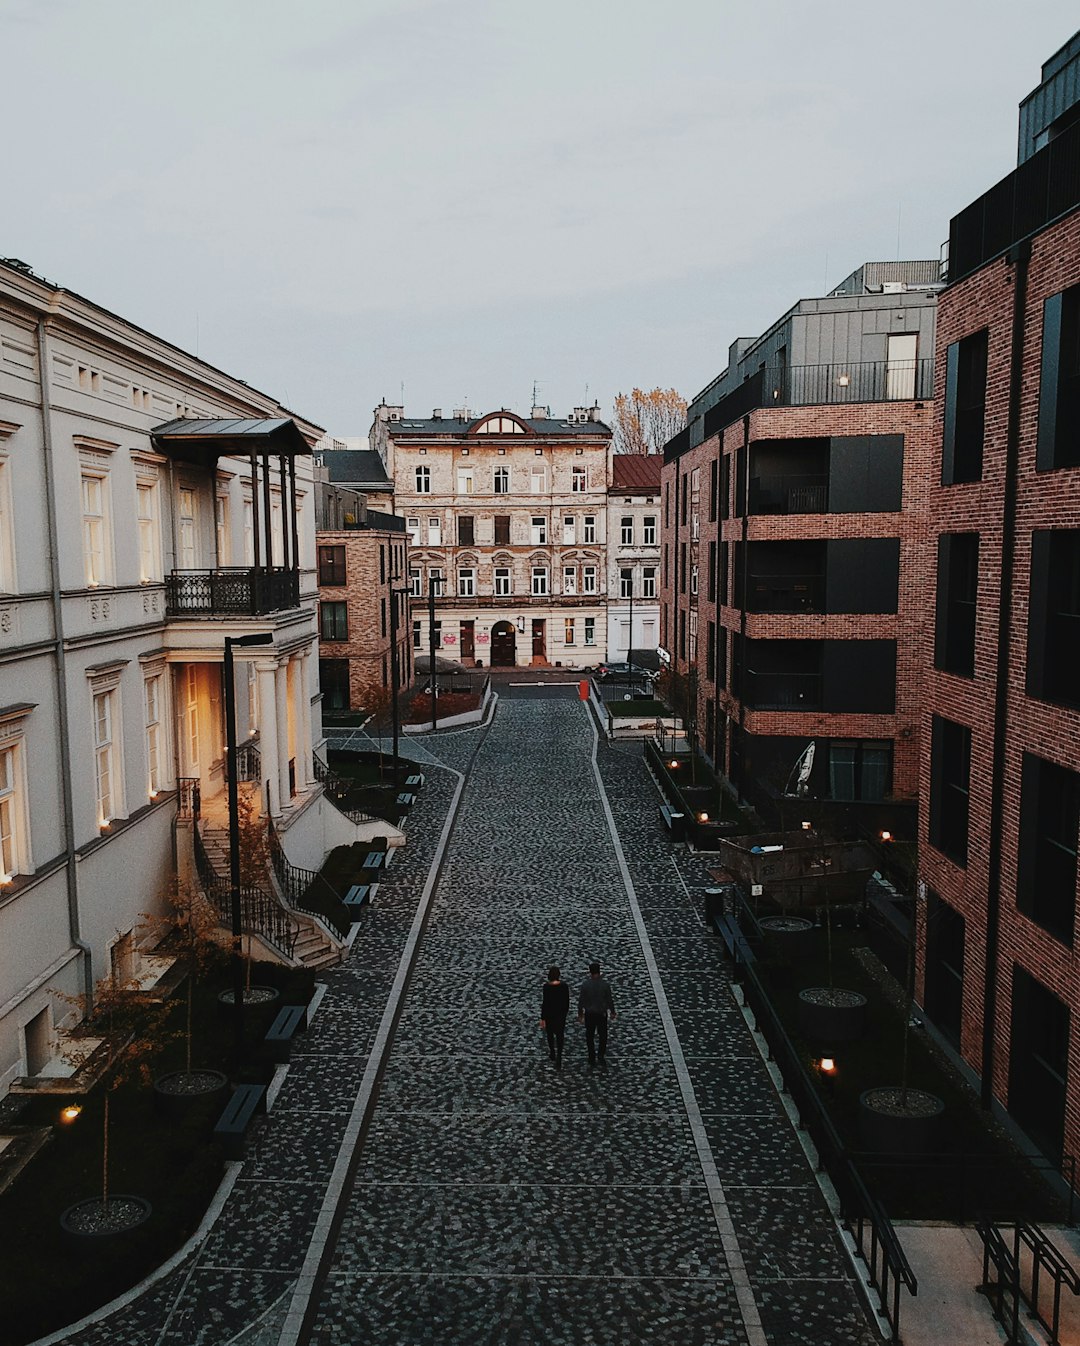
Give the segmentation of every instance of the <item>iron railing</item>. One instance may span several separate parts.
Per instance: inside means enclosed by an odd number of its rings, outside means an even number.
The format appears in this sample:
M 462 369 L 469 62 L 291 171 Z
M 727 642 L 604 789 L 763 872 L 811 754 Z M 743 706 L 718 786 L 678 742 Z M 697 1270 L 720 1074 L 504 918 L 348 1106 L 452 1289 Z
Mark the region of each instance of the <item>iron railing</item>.
M 358 809 L 350 807 L 348 802 L 354 790 L 354 783 L 347 778 L 339 776 L 322 761 L 317 754 L 313 754 L 313 768 L 316 781 L 323 785 L 326 796 L 334 806 L 354 823 L 385 821 Z
M 298 928 L 285 910 L 272 895 L 257 887 L 240 886 L 241 925 L 244 930 L 258 934 L 279 953 L 289 960 L 293 960 Z M 193 830 L 193 838 L 196 867 L 202 888 L 213 903 L 223 925 L 231 927 L 232 919 L 231 885 L 217 873 L 207 853 L 197 825 Z
M 271 820 L 268 830 L 269 855 L 272 868 L 280 890 L 289 906 L 307 914 L 317 915 L 330 922 L 342 939 L 349 934 L 351 918 L 338 893 L 320 873 L 293 865 L 286 855 Z
M 165 577 L 166 615 L 172 617 L 211 615 L 256 615 L 299 607 L 299 572 L 293 569 L 254 567 L 224 567 L 205 570 L 174 570 Z
M 824 474 L 790 474 L 757 477 L 750 480 L 748 511 L 751 515 L 773 514 L 784 515 L 826 513 L 828 506 L 828 477 Z
M 1021 1220 L 1004 1226 L 981 1220 L 976 1226 L 984 1247 L 981 1289 L 986 1293 L 996 1317 L 1008 1333 L 1007 1346 L 1016 1346 L 1031 1338 L 1020 1326 L 1021 1304 L 1050 1334 L 1051 1346 L 1058 1346 L 1062 1290 L 1066 1289 L 1075 1296 L 1080 1294 L 1080 1276 L 1038 1226 Z M 1040 1307 L 1040 1292 L 1045 1277 L 1052 1287 L 1052 1305 L 1048 1318 Z
M 198 821 L 201 813 L 201 790 L 199 778 L 187 778 L 179 777 L 177 781 L 177 791 L 178 817 Z
M 793 613 L 806 612 L 816 613 L 824 611 L 825 581 L 821 574 L 791 574 L 749 575 L 747 581 L 747 611 L 753 613 Z
M 261 757 L 259 748 L 257 744 L 249 741 L 241 744 L 236 748 L 237 782 L 244 782 L 261 781 Z
M 758 710 L 795 710 L 809 711 L 821 709 L 823 678 L 818 674 L 765 673 L 747 670 L 745 677 L 745 689 L 742 699 L 747 709 Z

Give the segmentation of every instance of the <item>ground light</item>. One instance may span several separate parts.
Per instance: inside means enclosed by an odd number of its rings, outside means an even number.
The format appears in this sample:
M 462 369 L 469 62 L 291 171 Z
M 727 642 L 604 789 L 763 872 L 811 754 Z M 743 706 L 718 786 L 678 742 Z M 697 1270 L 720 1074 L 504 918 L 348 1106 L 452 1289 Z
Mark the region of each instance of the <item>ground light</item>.
M 698 816 L 698 822 L 705 823 L 709 821 L 709 813 L 702 811 Z
M 60 1114 L 60 1121 L 68 1125 L 73 1122 L 80 1116 L 82 1109 L 80 1105 L 74 1104 L 70 1104 L 61 1109 Z
M 834 1093 L 837 1074 L 837 1068 L 835 1058 L 828 1056 L 824 1056 L 819 1059 L 818 1069 L 825 1087 L 829 1093 Z
M 880 834 L 880 839 L 885 842 L 890 842 L 893 838 L 893 834 L 888 830 L 882 830 Z

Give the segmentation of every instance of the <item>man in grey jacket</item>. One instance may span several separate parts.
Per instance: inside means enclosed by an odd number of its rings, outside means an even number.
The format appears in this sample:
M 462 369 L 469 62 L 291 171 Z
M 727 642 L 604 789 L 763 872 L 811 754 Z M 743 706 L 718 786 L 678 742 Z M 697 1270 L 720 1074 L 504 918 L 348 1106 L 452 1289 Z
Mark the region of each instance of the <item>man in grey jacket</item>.
M 607 1041 L 608 1019 L 615 1020 L 616 1014 L 611 989 L 608 983 L 601 975 L 600 964 L 594 961 L 589 967 L 590 977 L 580 985 L 578 1001 L 578 1022 L 585 1025 L 589 1064 L 594 1066 L 598 1060 L 602 1069 L 606 1068 L 605 1059 Z

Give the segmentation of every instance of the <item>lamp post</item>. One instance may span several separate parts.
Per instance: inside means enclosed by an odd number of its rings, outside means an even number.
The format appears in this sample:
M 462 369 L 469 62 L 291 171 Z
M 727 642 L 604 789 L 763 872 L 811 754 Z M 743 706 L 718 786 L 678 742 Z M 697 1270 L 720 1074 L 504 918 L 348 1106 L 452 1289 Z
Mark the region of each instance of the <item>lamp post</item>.
M 633 692 L 633 662 L 632 658 L 633 644 L 634 584 L 634 572 L 632 568 L 630 574 L 629 599 L 629 627 L 627 657 L 628 669 L 628 681 Z
M 435 601 L 437 589 L 441 582 L 438 578 L 429 575 L 428 594 L 429 640 L 429 651 L 431 686 L 431 718 L 433 731 L 437 728 L 437 690 L 435 612 Z
M 225 699 L 230 873 L 230 904 L 231 908 L 234 1011 L 234 1044 L 236 1063 L 240 1062 L 243 1039 L 243 993 L 242 930 L 237 765 L 237 743 L 233 648 L 270 644 L 274 641 L 272 633 L 256 633 L 246 636 L 225 638 L 223 672 Z
M 393 768 L 397 782 L 397 769 L 400 727 L 399 722 L 398 691 L 400 673 L 397 636 L 398 625 L 397 601 L 399 596 L 403 596 L 409 593 L 408 585 L 395 588 L 395 582 L 402 577 L 393 574 L 389 588 L 390 608 L 391 670 L 391 703 Z

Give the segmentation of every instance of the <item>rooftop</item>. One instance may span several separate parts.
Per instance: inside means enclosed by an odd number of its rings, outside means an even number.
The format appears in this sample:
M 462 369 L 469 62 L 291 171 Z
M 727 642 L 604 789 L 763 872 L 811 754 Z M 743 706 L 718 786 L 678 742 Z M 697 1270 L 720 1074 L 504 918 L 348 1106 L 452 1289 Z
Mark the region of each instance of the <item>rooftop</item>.
M 654 494 L 659 492 L 664 459 L 662 454 L 643 455 L 639 454 L 614 454 L 612 461 L 612 491 L 632 492 Z
M 322 457 L 322 465 L 328 472 L 330 481 L 337 484 L 380 488 L 390 490 L 392 486 L 380 454 L 373 450 L 361 450 L 336 449 L 325 451 Z

